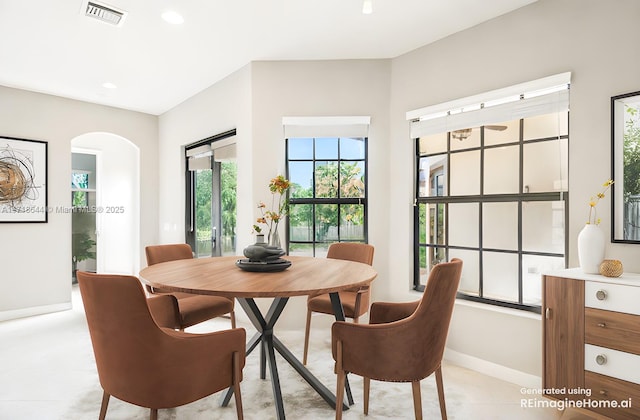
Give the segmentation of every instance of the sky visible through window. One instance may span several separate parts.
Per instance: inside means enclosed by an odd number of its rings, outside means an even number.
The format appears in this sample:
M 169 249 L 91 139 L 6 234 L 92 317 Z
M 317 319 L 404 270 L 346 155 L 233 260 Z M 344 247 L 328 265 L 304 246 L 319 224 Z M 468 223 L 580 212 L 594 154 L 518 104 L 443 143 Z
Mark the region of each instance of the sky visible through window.
M 329 138 L 315 138 L 315 160 L 335 160 L 364 159 L 364 138 L 343 138 L 331 137 Z M 314 160 L 314 138 L 292 138 L 288 143 L 288 160 Z M 308 164 L 291 162 L 289 166 L 289 178 L 292 182 L 300 184 L 303 188 L 311 186 L 306 179 L 309 169 Z M 304 185 L 300 182 L 305 179 Z

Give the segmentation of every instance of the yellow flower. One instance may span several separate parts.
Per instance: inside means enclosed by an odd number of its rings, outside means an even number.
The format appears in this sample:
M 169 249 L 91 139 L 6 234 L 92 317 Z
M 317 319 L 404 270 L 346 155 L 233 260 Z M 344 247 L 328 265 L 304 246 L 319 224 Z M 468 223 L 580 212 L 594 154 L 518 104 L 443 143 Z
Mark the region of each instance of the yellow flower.
M 595 197 L 591 197 L 589 203 L 589 213 L 588 217 L 587 224 L 594 224 L 598 225 L 601 221 L 601 219 L 597 217 L 596 211 L 596 207 L 600 199 L 604 198 L 606 192 L 614 182 L 613 180 L 609 179 L 603 185 L 603 190 L 596 195 Z

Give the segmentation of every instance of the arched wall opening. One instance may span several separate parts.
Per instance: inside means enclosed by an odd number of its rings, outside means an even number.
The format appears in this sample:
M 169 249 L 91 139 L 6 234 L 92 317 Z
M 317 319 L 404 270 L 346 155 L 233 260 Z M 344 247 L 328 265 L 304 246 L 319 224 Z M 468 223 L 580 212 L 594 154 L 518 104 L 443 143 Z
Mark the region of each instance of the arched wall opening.
M 137 275 L 140 269 L 140 149 L 126 138 L 111 133 L 95 132 L 81 135 L 71 140 L 72 153 L 94 154 L 96 158 L 95 191 L 95 208 L 89 208 L 96 211 L 96 272 Z

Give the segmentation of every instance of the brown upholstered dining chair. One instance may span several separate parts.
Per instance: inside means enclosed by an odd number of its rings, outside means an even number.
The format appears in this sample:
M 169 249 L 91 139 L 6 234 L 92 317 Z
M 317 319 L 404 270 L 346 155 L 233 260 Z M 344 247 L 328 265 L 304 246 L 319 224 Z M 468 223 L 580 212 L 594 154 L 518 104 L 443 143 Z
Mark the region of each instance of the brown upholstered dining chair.
M 175 310 L 175 298 L 169 295 L 147 298 L 138 278 L 124 275 L 112 275 L 78 272 L 77 276 L 93 348 L 100 383 L 103 389 L 103 396 L 99 419 L 105 418 L 110 396 L 133 404 L 151 409 L 150 419 L 157 419 L 158 409 L 176 407 L 195 401 L 229 387 L 233 386 L 238 419 L 243 418 L 240 384 L 245 363 L 245 346 L 246 334 L 244 329 L 235 329 L 203 334 L 192 334 L 161 327 L 150 310 L 151 305 L 158 311 L 165 304 L 164 312 Z
M 446 419 L 446 413 L 441 364 L 462 269 L 462 260 L 454 259 L 450 262 L 437 264 L 431 271 L 422 299 L 416 302 L 402 303 L 372 303 L 370 311 L 370 323 L 366 325 L 337 322 L 332 325 L 332 349 L 337 377 L 337 401 L 341 401 L 344 395 L 345 377 L 348 372 L 364 377 L 364 413 L 368 415 L 370 379 L 397 382 L 412 382 L 415 419 L 422 419 L 422 407 L 420 391 L 420 381 L 435 372 L 436 382 L 442 419 Z M 337 404 L 336 419 L 342 419 L 342 404 Z
M 165 294 L 169 293 L 175 296 L 178 302 L 178 306 L 180 315 L 178 325 L 174 328 L 182 330 L 186 328 L 213 318 L 229 314 L 232 328 L 236 328 L 236 324 L 234 308 L 234 300 L 225 297 L 217 296 L 198 295 L 186 293 L 172 292 L 145 285 L 147 291 L 151 294 Z M 147 262 L 149 266 L 160 263 L 177 260 L 194 258 L 190 245 L 186 244 L 167 244 L 165 245 L 159 245 L 147 246 L 145 250 Z
M 348 260 L 372 265 L 374 253 L 374 247 L 368 244 L 358 243 L 342 242 L 331 244 L 328 250 L 327 258 Z M 366 313 L 369 308 L 370 292 L 370 286 L 363 287 L 339 292 L 340 298 L 346 318 L 352 318 L 354 323 L 358 323 L 359 317 Z M 322 295 L 309 296 L 307 302 L 307 313 L 305 334 L 303 360 L 303 364 L 306 365 L 307 361 L 309 342 L 311 319 L 313 312 L 335 315 L 332 306 L 329 294 L 320 294 Z

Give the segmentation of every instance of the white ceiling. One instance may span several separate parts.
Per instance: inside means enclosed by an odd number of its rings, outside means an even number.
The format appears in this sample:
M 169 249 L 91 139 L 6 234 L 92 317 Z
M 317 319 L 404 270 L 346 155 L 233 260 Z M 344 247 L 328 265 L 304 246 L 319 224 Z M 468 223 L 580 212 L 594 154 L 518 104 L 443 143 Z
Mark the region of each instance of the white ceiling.
M 107 4 L 128 12 L 123 25 L 115 27 L 84 16 L 83 0 L 0 0 L 0 85 L 35 91 L 159 115 L 252 61 L 269 60 L 352 59 L 392 58 L 535 1 L 527 0 L 373 0 L 373 15 L 362 15 L 362 0 L 107 0 Z M 184 25 L 170 25 L 159 17 L 167 9 L 176 10 L 184 16 Z M 115 83 L 117 90 L 101 87 L 104 82 Z

